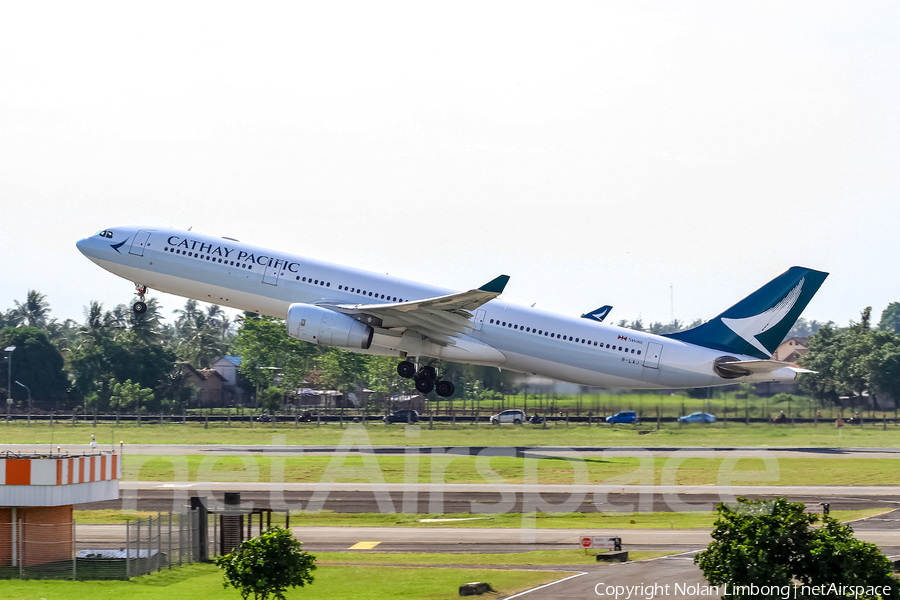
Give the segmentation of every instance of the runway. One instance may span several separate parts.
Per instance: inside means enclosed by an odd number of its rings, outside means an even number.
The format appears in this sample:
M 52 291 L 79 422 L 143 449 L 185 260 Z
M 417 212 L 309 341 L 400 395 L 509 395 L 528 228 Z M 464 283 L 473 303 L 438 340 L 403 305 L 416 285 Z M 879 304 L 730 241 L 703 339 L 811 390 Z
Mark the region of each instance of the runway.
M 211 509 L 221 508 L 225 492 L 240 492 L 243 506 L 278 510 L 320 510 L 348 513 L 396 512 L 426 514 L 452 514 L 556 512 L 580 513 L 619 512 L 633 513 L 638 523 L 642 512 L 713 511 L 719 501 L 729 501 L 738 496 L 765 499 L 783 496 L 794 502 L 829 503 L 832 511 L 883 508 L 892 512 L 852 523 L 858 538 L 878 545 L 888 556 L 900 556 L 900 486 L 816 486 L 610 485 L 606 484 L 556 485 L 490 483 L 468 484 L 335 483 L 231 482 L 171 482 L 121 481 L 121 499 L 79 506 L 82 511 L 106 508 L 162 512 L 183 509 L 191 496 L 205 496 Z M 481 553 L 516 553 L 577 548 L 580 535 L 622 537 L 623 549 L 674 552 L 676 556 L 640 563 L 538 567 L 508 566 L 515 569 L 568 570 L 573 574 L 556 583 L 509 597 L 529 599 L 596 598 L 605 585 L 669 584 L 665 598 L 698 598 L 697 587 L 707 583 L 692 561 L 694 553 L 704 550 L 711 540 L 709 529 L 564 529 L 445 527 L 302 527 L 292 518 L 293 532 L 309 552 L 476 554 Z M 431 447 L 253 446 L 213 445 L 211 446 L 125 446 L 125 465 L 129 456 L 168 455 L 250 455 L 279 456 L 376 454 L 380 455 L 433 454 L 540 456 L 625 456 L 649 453 L 656 458 L 714 452 L 717 457 L 736 452 L 748 456 L 831 458 L 900 458 L 900 448 L 642 448 L 616 447 L 548 448 Z M 79 543 L 116 544 L 124 541 L 124 525 L 78 525 Z M 85 446 L 72 446 L 63 450 L 81 452 Z M 350 549 L 362 541 L 368 550 Z
M 223 503 L 225 491 L 240 492 L 244 507 L 271 508 L 275 510 L 325 510 L 343 513 L 374 513 L 388 511 L 425 514 L 544 512 L 586 513 L 712 511 L 720 501 L 732 501 L 735 496 L 766 499 L 782 496 L 792 501 L 810 503 L 829 502 L 831 510 L 858 510 L 874 508 L 900 508 L 900 491 L 896 488 L 877 488 L 794 486 L 749 486 L 729 488 L 713 486 L 651 486 L 547 486 L 447 484 L 334 484 L 331 488 L 326 484 L 280 484 L 193 482 L 175 483 L 144 482 L 121 482 L 120 499 L 82 505 L 81 510 L 120 509 L 155 511 L 180 511 L 191 496 L 204 496 L 213 511 Z

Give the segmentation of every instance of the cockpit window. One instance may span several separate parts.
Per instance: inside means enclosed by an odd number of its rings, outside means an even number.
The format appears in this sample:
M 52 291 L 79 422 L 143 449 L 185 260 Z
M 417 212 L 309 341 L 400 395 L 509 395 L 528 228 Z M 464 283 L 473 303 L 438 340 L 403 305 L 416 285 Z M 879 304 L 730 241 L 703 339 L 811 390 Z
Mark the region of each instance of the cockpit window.
M 98 236 L 110 239 L 114 238 L 113 237 L 113 232 L 108 230 L 102 230 L 97 233 Z

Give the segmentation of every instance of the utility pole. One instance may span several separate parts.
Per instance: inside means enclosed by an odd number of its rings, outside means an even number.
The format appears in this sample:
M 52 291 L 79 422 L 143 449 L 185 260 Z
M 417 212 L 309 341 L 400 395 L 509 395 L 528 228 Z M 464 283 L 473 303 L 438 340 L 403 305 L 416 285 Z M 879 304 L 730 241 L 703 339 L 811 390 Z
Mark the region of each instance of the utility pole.
M 10 415 L 10 408 L 13 403 L 11 391 L 12 390 L 11 386 L 12 382 L 11 370 L 12 354 L 16 349 L 16 346 L 10 346 L 4 349 L 8 354 L 8 382 L 7 413 L 7 423 L 9 423 Z

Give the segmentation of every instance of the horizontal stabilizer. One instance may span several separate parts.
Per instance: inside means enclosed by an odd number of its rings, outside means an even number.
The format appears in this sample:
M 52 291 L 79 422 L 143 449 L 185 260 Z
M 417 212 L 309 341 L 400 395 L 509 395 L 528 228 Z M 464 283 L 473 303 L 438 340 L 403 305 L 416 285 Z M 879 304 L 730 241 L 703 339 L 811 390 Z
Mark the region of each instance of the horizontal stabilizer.
M 798 373 L 816 373 L 813 371 L 795 367 L 789 363 L 775 360 L 762 360 L 728 361 L 723 360 L 716 362 L 715 368 L 722 374 L 726 374 L 732 377 L 740 377 L 763 373 L 770 373 L 784 368 L 788 368 Z
M 766 373 L 775 371 L 782 368 L 790 366 L 789 364 L 781 361 L 771 360 L 749 360 L 747 361 L 740 361 L 720 362 L 716 365 L 718 369 L 738 376 L 744 376 L 756 373 Z

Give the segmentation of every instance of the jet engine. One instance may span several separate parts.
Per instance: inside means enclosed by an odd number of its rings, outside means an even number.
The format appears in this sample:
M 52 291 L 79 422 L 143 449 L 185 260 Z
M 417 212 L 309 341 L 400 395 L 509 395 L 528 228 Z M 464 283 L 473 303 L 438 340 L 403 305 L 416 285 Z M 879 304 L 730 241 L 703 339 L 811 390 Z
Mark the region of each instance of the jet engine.
M 326 346 L 332 346 L 354 350 L 359 349 L 366 350 L 370 348 L 374 332 L 373 328 L 357 321 L 346 315 L 322 307 L 301 303 L 295 303 L 290 305 L 287 315 L 286 322 L 289 335 L 297 339 Z

